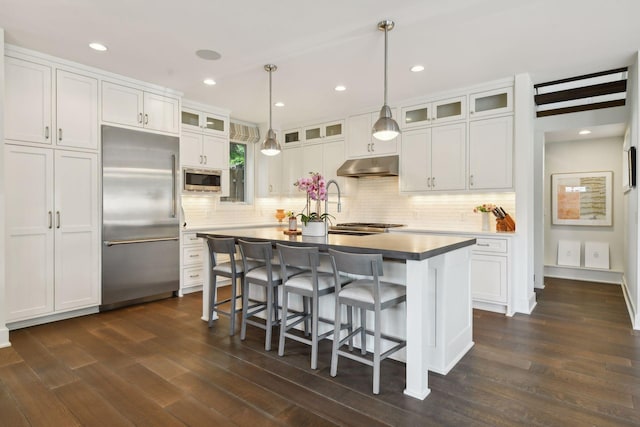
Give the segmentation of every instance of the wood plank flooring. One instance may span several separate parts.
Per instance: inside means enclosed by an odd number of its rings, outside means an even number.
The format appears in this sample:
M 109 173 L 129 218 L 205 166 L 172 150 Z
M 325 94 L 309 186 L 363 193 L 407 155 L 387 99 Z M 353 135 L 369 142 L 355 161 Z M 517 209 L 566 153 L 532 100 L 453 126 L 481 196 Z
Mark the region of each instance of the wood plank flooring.
M 341 358 L 337 378 L 329 377 L 330 341 L 321 342 L 318 371 L 309 369 L 309 347 L 288 340 L 285 357 L 278 357 L 276 336 L 271 353 L 263 350 L 263 331 L 249 326 L 246 342 L 228 335 L 228 318 L 222 317 L 210 330 L 200 318 L 201 294 L 195 294 L 10 332 L 13 347 L 0 349 L 0 426 L 320 426 L 342 425 L 349 426 L 640 426 L 640 334 L 631 328 L 620 286 L 553 279 L 546 279 L 546 288 L 538 293 L 538 305 L 532 315 L 505 316 L 478 310 L 474 312 L 474 347 L 448 375 L 429 374 L 431 393 L 423 402 L 404 396 L 404 364 L 389 360 L 382 362 L 381 395 L 371 395 L 372 368 Z

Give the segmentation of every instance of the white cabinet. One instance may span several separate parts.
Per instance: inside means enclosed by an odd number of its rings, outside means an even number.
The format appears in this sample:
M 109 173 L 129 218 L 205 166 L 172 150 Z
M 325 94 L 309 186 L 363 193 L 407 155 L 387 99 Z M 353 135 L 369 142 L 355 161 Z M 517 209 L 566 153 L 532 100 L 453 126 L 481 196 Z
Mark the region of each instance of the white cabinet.
M 202 168 L 221 169 L 229 169 L 229 144 L 227 139 L 202 133 L 182 132 L 180 140 L 180 160 L 182 165 Z
M 335 141 L 323 144 L 323 151 L 322 155 L 323 163 L 323 175 L 327 181 L 331 180 L 335 180 L 338 184 L 341 190 L 341 196 L 348 195 L 352 189 L 348 186 L 348 181 L 358 181 L 344 177 L 337 177 L 337 169 L 345 162 L 345 143 L 342 139 L 341 141 Z M 329 189 L 332 194 L 336 192 L 333 186 Z M 338 201 L 332 198 L 331 201 Z
M 56 146 L 70 147 L 94 150 L 98 150 L 98 79 L 61 70 L 56 70 Z
M 494 311 L 507 312 L 506 308 L 508 301 L 508 270 L 509 262 L 508 239 L 479 237 L 472 251 L 470 267 L 472 297 L 474 301 L 474 305 L 479 305 L 479 308 L 490 309 Z
M 499 189 L 512 189 L 513 141 L 513 116 L 506 116 L 497 118 L 473 121 L 469 122 L 469 189 L 476 190 Z
M 256 176 L 255 183 L 256 193 L 258 197 L 271 197 L 280 195 L 282 186 L 282 161 L 283 155 L 269 156 L 263 155 L 256 149 Z
M 51 67 L 45 65 L 5 56 L 5 138 L 10 140 L 51 144 L 52 138 L 51 108 L 52 104 L 51 79 Z
M 49 65 L 35 63 L 6 56 L 5 60 L 6 74 L 6 95 L 5 138 L 14 141 L 54 145 L 65 147 L 98 150 L 98 82 L 95 78 L 58 69 L 56 73 L 55 97 L 52 96 L 52 69 Z M 52 104 L 55 109 L 55 115 L 52 115 Z
M 318 172 L 324 176 L 324 167 L 323 158 L 324 144 L 316 144 L 303 147 L 302 164 L 302 168 L 303 174 L 300 176 L 309 176 L 309 171 L 314 173 Z
M 397 137 L 389 141 L 382 141 L 375 139 L 372 135 L 372 126 L 378 118 L 378 113 L 367 113 L 349 117 L 347 121 L 347 133 L 346 148 L 347 158 L 372 157 L 398 154 L 398 150 L 399 138 Z M 397 112 L 392 108 L 392 116 L 397 120 Z
M 435 101 L 418 105 L 402 108 L 402 113 L 399 125 L 403 128 L 409 128 L 422 127 L 430 125 L 466 119 L 466 96 L 459 96 L 457 97 Z
M 282 169 L 281 194 L 294 196 L 303 194 L 293 185 L 299 178 L 307 175 L 309 171 L 305 171 L 303 164 L 303 146 L 296 146 L 294 147 L 290 147 L 281 151 L 282 160 Z
M 298 128 L 284 131 L 282 141 L 284 147 L 297 145 L 303 141 L 303 136 L 302 129 Z
M 340 120 L 338 121 L 325 123 L 309 126 L 304 128 L 304 140 L 306 143 L 313 142 L 318 142 L 322 140 L 327 141 L 332 140 L 343 139 L 343 133 L 344 121 Z
M 466 165 L 466 123 L 458 124 L 406 131 L 402 137 L 400 189 L 405 192 L 465 190 Z
M 201 239 L 197 237 L 195 232 L 189 231 L 183 231 L 182 234 L 180 260 L 181 258 L 182 274 L 180 280 L 180 294 L 182 295 L 201 290 L 204 283 L 204 275 L 202 270 L 204 265 L 204 257 L 208 255 L 205 253 L 204 246 Z
M 178 98 L 171 97 L 141 90 L 106 81 L 102 81 L 102 121 L 107 122 L 169 133 L 177 134 L 180 129 L 180 102 Z
M 494 89 L 470 94 L 469 99 L 470 109 L 469 113 L 471 119 L 479 118 L 491 115 L 504 114 L 509 113 L 513 111 L 513 87 L 507 87 L 505 88 Z
M 229 136 L 229 118 L 226 116 L 188 108 L 182 108 L 181 115 L 182 131 L 188 131 L 201 132 L 208 134 L 222 136 Z
M 8 321 L 24 320 L 47 314 L 99 305 L 99 217 L 98 206 L 99 198 L 97 154 L 21 146 L 8 144 L 5 147 L 5 181 L 11 183 L 7 188 L 7 217 L 6 304 Z

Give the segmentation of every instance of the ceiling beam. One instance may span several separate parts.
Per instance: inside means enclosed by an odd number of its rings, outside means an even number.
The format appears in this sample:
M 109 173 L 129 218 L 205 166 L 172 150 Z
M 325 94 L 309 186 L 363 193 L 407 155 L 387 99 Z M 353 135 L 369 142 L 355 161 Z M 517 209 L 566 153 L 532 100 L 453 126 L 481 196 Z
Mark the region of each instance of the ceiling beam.
M 575 88 L 542 94 L 533 96 L 537 105 L 541 105 L 579 99 L 612 94 L 622 92 L 626 92 L 627 84 L 626 80 L 621 80 L 582 87 Z
M 578 112 L 612 107 L 623 106 L 625 105 L 625 99 L 619 99 L 621 100 L 616 100 L 604 102 L 575 106 L 549 110 L 539 111 L 536 114 L 537 117 L 543 117 L 562 114 Z

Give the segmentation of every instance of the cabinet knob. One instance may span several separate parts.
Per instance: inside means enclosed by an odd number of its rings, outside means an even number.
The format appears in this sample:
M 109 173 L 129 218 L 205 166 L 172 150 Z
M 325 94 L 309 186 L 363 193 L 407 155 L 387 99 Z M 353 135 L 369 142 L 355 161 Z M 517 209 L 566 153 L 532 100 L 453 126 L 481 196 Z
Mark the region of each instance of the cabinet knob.
M 204 164 L 207 164 L 207 156 L 206 155 L 202 156 L 204 157 Z

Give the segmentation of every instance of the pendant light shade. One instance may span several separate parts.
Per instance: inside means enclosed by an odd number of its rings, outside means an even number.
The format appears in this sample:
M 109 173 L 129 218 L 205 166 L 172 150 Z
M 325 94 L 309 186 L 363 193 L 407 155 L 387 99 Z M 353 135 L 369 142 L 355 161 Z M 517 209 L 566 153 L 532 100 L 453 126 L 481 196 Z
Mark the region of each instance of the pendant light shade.
M 265 155 L 269 156 L 273 156 L 279 154 L 281 150 L 281 147 L 276 138 L 276 135 L 272 128 L 272 81 L 271 76 L 272 72 L 277 70 L 277 66 L 272 64 L 268 64 L 263 67 L 269 74 L 269 128 L 267 132 L 266 137 L 261 146 L 261 152 Z
M 390 20 L 385 20 L 378 23 L 378 29 L 385 32 L 384 66 L 384 103 L 380 111 L 379 118 L 374 125 L 372 130 L 374 138 L 384 141 L 392 140 L 400 134 L 400 130 L 398 124 L 392 117 L 391 110 L 387 104 L 387 76 L 388 42 L 388 31 L 391 31 L 394 27 L 394 22 Z

